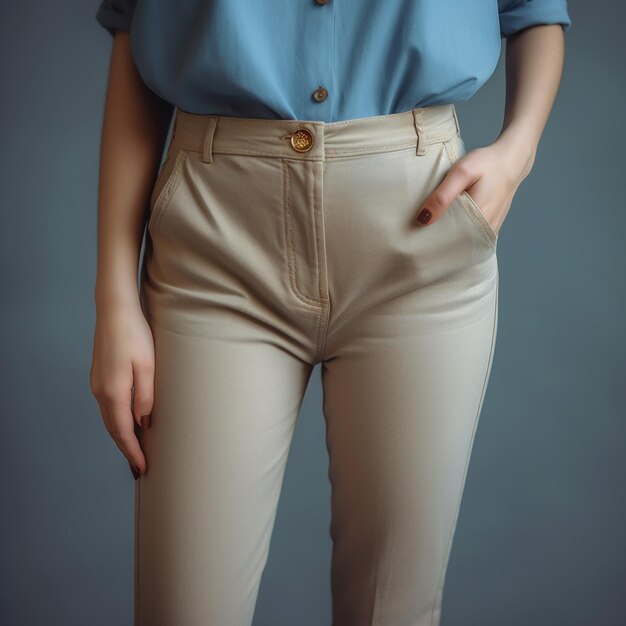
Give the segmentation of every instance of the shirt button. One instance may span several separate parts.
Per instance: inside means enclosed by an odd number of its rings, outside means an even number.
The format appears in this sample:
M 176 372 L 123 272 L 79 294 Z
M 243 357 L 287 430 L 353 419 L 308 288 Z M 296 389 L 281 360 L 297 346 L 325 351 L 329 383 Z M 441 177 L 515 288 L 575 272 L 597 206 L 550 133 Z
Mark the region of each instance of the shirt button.
M 294 149 L 299 152 L 306 152 L 312 147 L 313 143 L 313 136 L 310 131 L 306 129 L 300 128 L 293 133 L 290 138 L 291 144 Z
M 328 91 L 324 88 L 320 86 L 313 94 L 314 99 L 319 102 L 323 101 L 327 98 L 328 94 Z
M 326 4 L 329 0 L 316 0 L 318 4 L 322 5 Z

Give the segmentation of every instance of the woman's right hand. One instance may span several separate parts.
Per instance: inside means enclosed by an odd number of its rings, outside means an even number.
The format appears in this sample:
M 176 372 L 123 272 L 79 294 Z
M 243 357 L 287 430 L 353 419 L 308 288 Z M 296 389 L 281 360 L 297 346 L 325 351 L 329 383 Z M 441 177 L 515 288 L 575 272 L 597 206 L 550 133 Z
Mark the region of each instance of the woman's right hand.
M 94 338 L 94 344 L 90 378 L 91 389 L 98 402 L 106 429 L 128 461 L 131 471 L 136 479 L 147 471 L 146 460 L 135 432 L 135 423 L 139 428 L 149 427 L 154 395 L 154 344 L 151 330 L 140 307 L 122 306 L 112 306 L 103 311 L 98 309 Z

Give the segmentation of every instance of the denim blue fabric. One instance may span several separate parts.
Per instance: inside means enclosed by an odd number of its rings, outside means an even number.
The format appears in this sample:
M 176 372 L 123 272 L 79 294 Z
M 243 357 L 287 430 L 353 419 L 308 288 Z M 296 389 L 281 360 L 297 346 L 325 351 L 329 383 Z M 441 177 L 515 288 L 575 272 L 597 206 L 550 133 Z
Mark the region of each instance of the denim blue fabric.
M 118 30 L 130 31 L 133 57 L 144 82 L 162 98 L 188 112 L 262 118 L 334 121 L 400 112 L 416 107 L 465 101 L 475 94 L 493 73 L 500 57 L 502 39 L 533 25 L 559 23 L 566 31 L 571 24 L 566 0 L 129 0 L 102 0 L 95 18 L 112 36 Z

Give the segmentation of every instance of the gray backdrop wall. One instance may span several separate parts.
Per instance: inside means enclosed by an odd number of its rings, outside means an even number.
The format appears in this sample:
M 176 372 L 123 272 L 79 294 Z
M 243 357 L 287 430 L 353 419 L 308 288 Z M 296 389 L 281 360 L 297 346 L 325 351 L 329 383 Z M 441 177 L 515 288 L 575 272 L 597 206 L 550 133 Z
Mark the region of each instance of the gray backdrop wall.
M 522 183 L 501 233 L 498 250 L 501 283 L 499 329 L 493 370 L 477 434 L 448 574 L 444 601 L 443 626 L 617 626 L 626 624 L 625 372 L 626 365 L 624 148 L 626 141 L 623 113 L 626 9 L 622 3 L 569 0 L 573 24 L 566 38 L 567 56 L 563 82 L 531 175 Z M 123 626 L 132 624 L 133 481 L 125 461 L 106 432 L 88 385 L 93 331 L 98 144 L 111 39 L 93 19 L 98 0 L 30 1 L 3 5 L 0 50 L 2 77 L 0 152 L 1 401 L 0 623 L 10 625 Z M 318 626 L 330 623 L 329 562 L 329 488 L 318 368 L 308 391 L 291 451 L 269 558 L 258 599 L 255 626 Z M 504 101 L 504 53 L 495 75 L 471 101 L 457 106 L 468 149 L 491 142 L 500 128 Z

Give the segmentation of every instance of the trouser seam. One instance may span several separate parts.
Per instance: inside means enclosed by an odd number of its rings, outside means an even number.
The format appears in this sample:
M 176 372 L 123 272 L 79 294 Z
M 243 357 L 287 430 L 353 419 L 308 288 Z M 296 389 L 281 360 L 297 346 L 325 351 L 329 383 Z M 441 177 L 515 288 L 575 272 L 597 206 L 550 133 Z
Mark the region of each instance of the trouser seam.
M 494 301 L 493 317 L 489 356 L 487 361 L 483 383 L 477 410 L 474 419 L 471 435 L 464 465 L 464 470 L 462 475 L 461 486 L 455 509 L 453 530 L 450 535 L 437 588 L 437 593 L 431 616 L 430 626 L 434 626 L 435 612 L 442 606 L 443 587 L 448 563 L 450 556 L 464 490 L 464 486 L 468 470 L 473 444 L 489 376 L 494 351 L 495 343 L 497 319 L 499 281 L 496 273 L 496 291 Z

